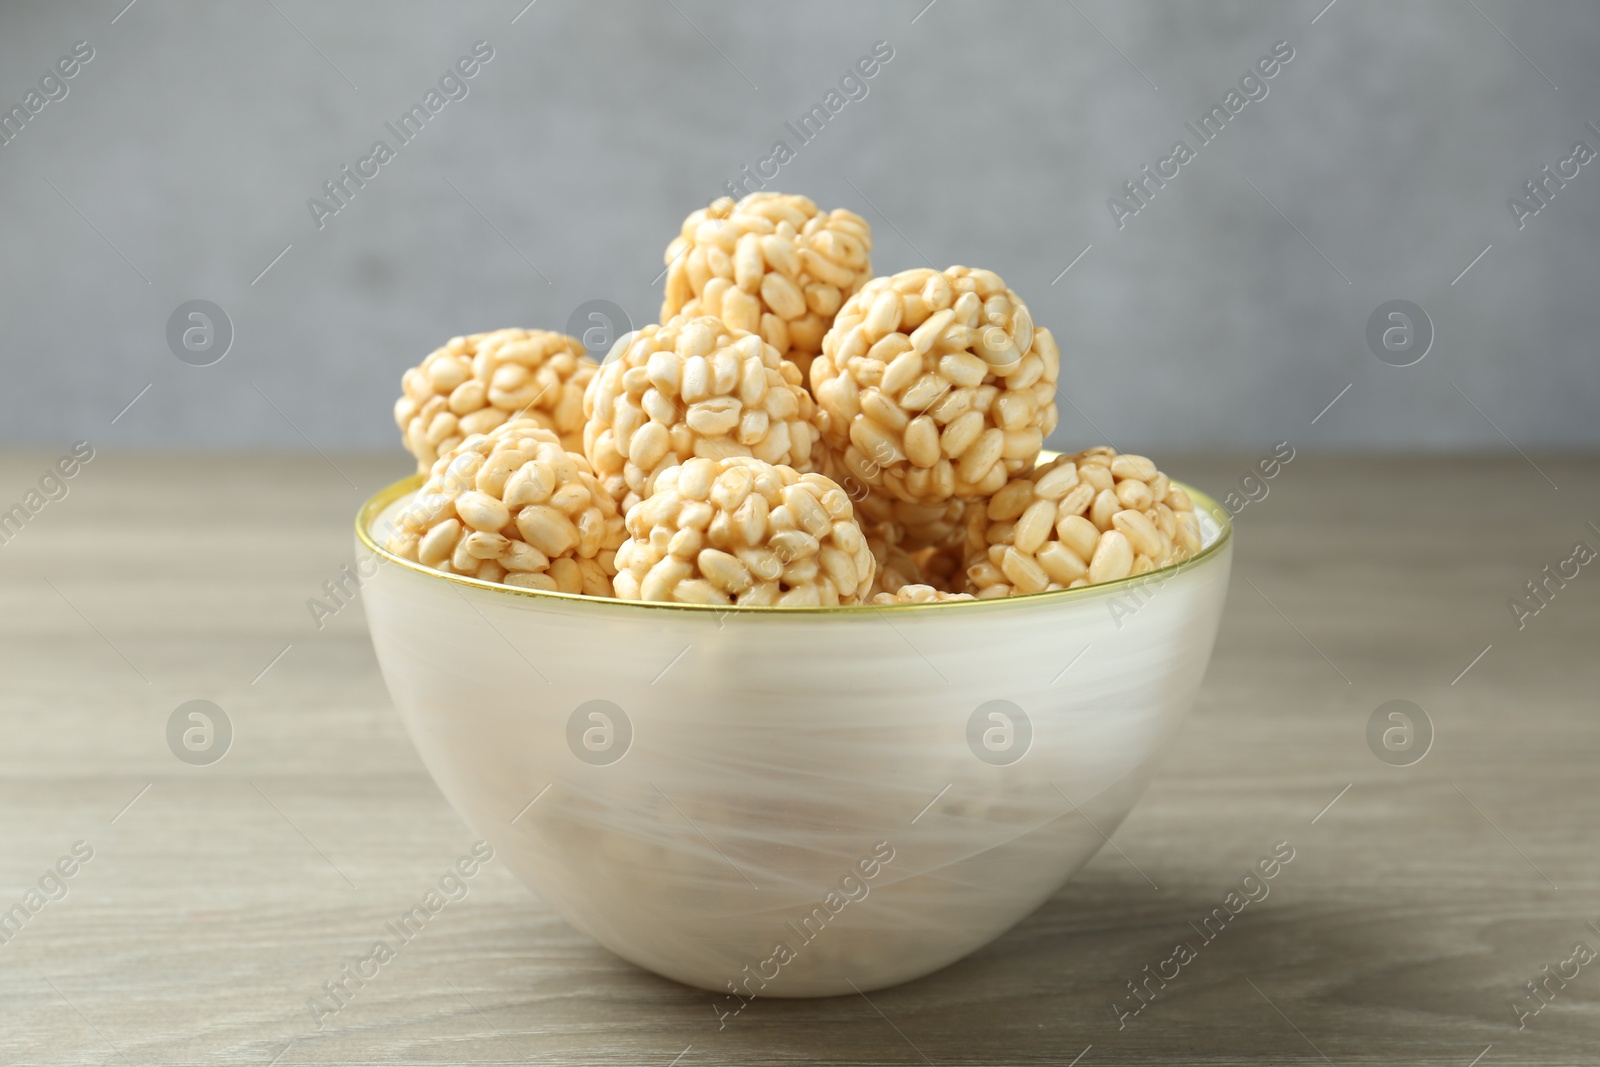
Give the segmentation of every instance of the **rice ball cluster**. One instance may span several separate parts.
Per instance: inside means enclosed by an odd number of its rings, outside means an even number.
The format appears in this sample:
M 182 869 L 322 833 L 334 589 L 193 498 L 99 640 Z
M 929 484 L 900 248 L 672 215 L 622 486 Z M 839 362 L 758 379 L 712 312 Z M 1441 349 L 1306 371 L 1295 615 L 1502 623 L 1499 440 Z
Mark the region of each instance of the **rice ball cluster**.
M 602 365 L 587 358 L 577 339 L 542 330 L 508 329 L 456 337 L 406 373 L 394 416 L 427 478 L 387 542 L 394 554 L 443 571 L 528 588 L 635 600 L 722 605 L 898 605 L 1010 596 L 1110 582 L 1184 561 L 1203 547 L 1193 501 L 1147 458 L 1100 447 L 1038 463 L 1044 439 L 1056 427 L 1060 354 L 1053 338 L 997 273 L 960 266 L 871 277 L 871 228 L 850 210 L 821 211 L 806 197 L 762 192 L 693 212 L 668 250 L 662 321 L 621 337 Z
M 984 504 L 970 509 L 966 535 L 968 588 L 982 599 L 1101 583 L 1135 575 L 1184 560 L 1201 548 L 1201 533 L 1191 498 L 1145 457 L 1101 447 L 1057 458 L 1011 481 Z
M 395 403 L 394 416 L 408 451 L 417 459 L 419 473 L 428 473 L 435 460 L 473 434 L 485 433 L 515 417 L 525 417 L 558 434 L 569 448 L 581 445 L 583 391 L 597 369 L 577 339 L 551 331 L 511 328 L 453 338 L 402 376 L 402 395 Z
M 824 476 L 743 456 L 723 459 L 693 458 L 661 472 L 650 496 L 627 513 L 627 538 L 616 554 L 615 594 L 623 599 L 725 605 L 821 606 L 860 603 L 868 597 L 875 563 L 844 490 Z
M 1026 306 L 995 272 L 956 266 L 947 270 L 917 269 L 871 280 L 841 308 L 811 369 L 811 388 L 819 406 L 818 423 L 824 439 L 849 473 L 895 500 L 924 505 L 987 498 L 1034 465 L 1045 438 L 1058 422 L 1054 400 L 1060 356 L 1050 331 L 1036 327 Z
M 675 316 L 715 315 L 734 328 L 756 333 L 799 367 L 804 377 L 842 303 L 871 277 L 871 230 L 863 218 L 843 208 L 824 213 L 807 197 L 763 191 L 750 194 L 736 203 L 726 196 L 689 215 L 664 255 L 668 270 L 660 321 L 668 322 Z
M 731 327 L 717 317 L 703 316 L 649 326 L 621 338 L 582 396 L 582 449 L 597 473 L 624 511 L 649 494 L 655 476 L 691 458 L 752 457 L 805 472 L 812 469 L 814 402 L 800 383 L 798 370 L 758 335 Z
M 527 419 L 519 419 L 470 437 L 435 462 L 427 480 L 402 515 L 386 546 L 394 554 L 439 570 L 527 588 L 612 597 L 616 551 L 626 538 L 623 518 L 582 455 L 565 450 L 556 434 Z

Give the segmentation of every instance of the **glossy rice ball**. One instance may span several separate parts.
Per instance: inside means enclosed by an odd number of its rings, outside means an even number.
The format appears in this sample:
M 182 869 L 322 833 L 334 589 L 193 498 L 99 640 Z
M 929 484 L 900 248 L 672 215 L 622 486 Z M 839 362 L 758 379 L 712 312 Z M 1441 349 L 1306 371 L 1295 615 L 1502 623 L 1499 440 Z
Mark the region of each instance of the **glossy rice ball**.
M 757 333 L 800 368 L 803 379 L 842 303 L 871 277 L 870 254 L 872 246 L 870 227 L 860 216 L 843 208 L 824 213 L 807 197 L 759 191 L 736 202 L 726 196 L 687 216 L 680 235 L 666 248 L 667 277 L 661 322 L 676 316 L 716 315 L 734 328 Z
M 846 302 L 824 340 L 822 353 L 813 364 L 810 383 L 818 404 L 818 424 L 827 443 L 849 473 L 894 499 L 925 505 L 985 498 L 1000 490 L 1010 478 L 1030 470 L 1057 420 L 1055 397 L 1060 355 L 1048 330 L 1035 327 L 1028 309 L 994 272 L 956 266 L 944 271 L 918 269 L 872 280 Z
M 694 457 L 719 459 L 742 455 L 808 472 L 812 467 L 814 401 L 800 384 L 798 370 L 758 335 L 729 327 L 719 318 L 706 316 L 649 326 L 620 338 L 583 396 L 583 450 L 596 472 L 624 511 L 649 494 L 653 479 L 663 471 Z
M 474 435 L 436 461 L 429 477 L 400 518 L 386 546 L 391 553 L 439 570 L 527 588 L 612 597 L 616 550 L 626 539 L 623 518 L 582 455 L 566 451 L 554 433 L 525 418 L 501 425 L 485 435 Z
M 1191 499 L 1147 458 L 1100 447 L 1070 456 L 1061 456 L 1011 481 L 985 503 L 971 507 L 966 531 L 969 589 L 981 598 L 1021 594 L 1114 581 L 1182 561 L 1201 549 L 1201 532 Z
M 649 497 L 629 510 L 626 522 L 629 538 L 617 552 L 616 594 L 623 599 L 726 605 L 816 606 L 861 603 L 868 595 L 874 572 L 874 561 L 844 490 L 825 477 L 743 456 L 723 460 L 693 459 L 661 472 Z
M 485 433 L 514 417 L 529 418 L 560 436 L 565 447 L 581 451 L 583 391 L 598 367 L 586 356 L 579 340 L 551 331 L 512 328 L 454 338 L 427 356 L 419 366 L 407 370 L 402 378 L 403 396 L 395 403 L 394 416 L 408 451 L 418 460 L 418 472 L 427 473 L 436 459 L 472 434 Z

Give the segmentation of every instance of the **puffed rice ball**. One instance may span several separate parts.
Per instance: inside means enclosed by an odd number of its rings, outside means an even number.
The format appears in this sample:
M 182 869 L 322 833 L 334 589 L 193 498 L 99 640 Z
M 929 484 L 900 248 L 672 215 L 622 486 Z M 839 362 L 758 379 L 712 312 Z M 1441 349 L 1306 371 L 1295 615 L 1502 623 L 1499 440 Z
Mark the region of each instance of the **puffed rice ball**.
M 628 539 L 617 552 L 616 594 L 624 599 L 715 604 L 810 606 L 860 603 L 867 597 L 874 574 L 874 561 L 845 491 L 826 477 L 744 456 L 717 460 L 696 458 L 661 472 L 650 496 L 627 512 Z
M 1100 447 L 1070 456 L 1062 456 L 1010 481 L 983 505 L 970 509 L 967 530 L 969 586 L 981 599 L 1096 584 L 1143 573 L 1184 560 L 1202 547 L 1200 529 L 1190 496 L 1144 457 Z
M 872 242 L 869 225 L 858 215 L 842 208 L 823 214 L 808 197 L 756 191 L 737 202 L 725 197 L 689 215 L 664 256 L 669 267 L 660 321 L 666 322 L 676 315 L 716 315 L 735 328 L 756 332 L 801 369 L 803 382 L 825 334 L 844 301 L 871 277 L 870 255 Z
M 872 280 L 846 302 L 824 340 L 822 353 L 812 365 L 810 383 L 818 404 L 818 424 L 827 443 L 854 476 L 897 499 L 927 505 L 988 497 L 1035 464 L 1044 438 L 1056 425 L 1055 389 L 1060 356 L 1049 330 L 1035 327 L 1028 309 L 996 273 L 957 266 L 944 271 L 918 269 Z
M 873 596 L 872 601 L 873 605 L 913 604 L 969 600 L 977 599 L 970 594 L 945 592 L 929 585 L 914 585 L 903 585 L 896 593 L 880 592 Z
M 651 482 L 662 471 L 693 457 L 718 459 L 743 455 L 809 472 L 812 466 L 814 401 L 800 384 L 798 370 L 758 335 L 731 328 L 718 318 L 704 316 L 648 326 L 622 338 L 590 383 L 583 397 L 583 449 L 594 469 L 624 511 L 649 494 Z
M 612 597 L 616 551 L 626 538 L 623 518 L 582 455 L 564 450 L 557 436 L 530 419 L 518 419 L 467 440 L 435 462 L 428 479 L 403 514 L 386 547 L 393 553 L 439 570 L 522 587 Z
M 558 434 L 568 449 L 581 450 L 583 391 L 597 368 L 577 339 L 551 331 L 511 328 L 453 338 L 402 375 L 403 396 L 395 402 L 394 415 L 408 451 L 418 459 L 418 471 L 426 473 L 438 457 L 456 447 L 468 436 L 489 431 L 514 416 L 526 417 Z

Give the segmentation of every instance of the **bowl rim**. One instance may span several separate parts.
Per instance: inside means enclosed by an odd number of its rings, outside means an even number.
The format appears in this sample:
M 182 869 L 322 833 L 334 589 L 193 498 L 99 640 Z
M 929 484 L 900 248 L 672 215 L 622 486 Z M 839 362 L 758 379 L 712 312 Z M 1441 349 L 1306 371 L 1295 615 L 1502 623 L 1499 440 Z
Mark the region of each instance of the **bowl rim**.
M 358 541 L 381 561 L 400 564 L 404 568 L 424 576 L 499 595 L 582 603 L 600 607 L 620 607 L 637 611 L 690 611 L 717 614 L 773 615 L 820 614 L 862 616 L 874 612 L 964 608 L 968 610 L 1034 604 L 1049 600 L 1085 599 L 1137 583 L 1164 582 L 1193 567 L 1219 555 L 1231 543 L 1233 527 L 1230 517 L 1214 498 L 1184 482 L 1170 480 L 1188 493 L 1199 511 L 1202 507 L 1219 526 L 1218 538 L 1187 559 L 1137 575 L 1079 587 L 984 599 L 881 605 L 868 602 L 849 605 L 792 606 L 784 605 L 721 605 L 633 600 L 521 587 L 440 571 L 390 552 L 371 537 L 370 526 L 381 513 L 401 497 L 421 487 L 427 475 L 419 471 L 394 482 L 372 495 L 358 510 L 354 527 Z M 1045 449 L 1038 459 L 1042 463 L 1059 454 Z

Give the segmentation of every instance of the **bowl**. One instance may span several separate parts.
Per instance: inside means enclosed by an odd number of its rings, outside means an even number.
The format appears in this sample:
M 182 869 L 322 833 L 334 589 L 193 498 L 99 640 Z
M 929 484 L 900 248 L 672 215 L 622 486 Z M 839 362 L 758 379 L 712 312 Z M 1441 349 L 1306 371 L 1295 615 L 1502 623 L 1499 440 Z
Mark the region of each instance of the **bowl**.
M 810 997 L 869 991 L 926 975 L 978 949 L 1027 916 L 1087 862 L 1132 809 L 1199 688 L 1212 648 L 1231 568 L 1231 524 L 1213 500 L 1190 488 L 1203 529 L 1203 549 L 1184 563 L 1112 583 L 1003 599 L 883 607 L 729 608 L 621 601 L 515 588 L 434 571 L 383 551 L 387 530 L 421 480 L 412 476 L 373 496 L 356 520 L 365 610 L 382 674 L 423 761 L 446 798 L 507 866 L 572 924 L 621 957 L 666 977 L 721 994 L 712 1005 L 724 1020 L 752 997 Z

